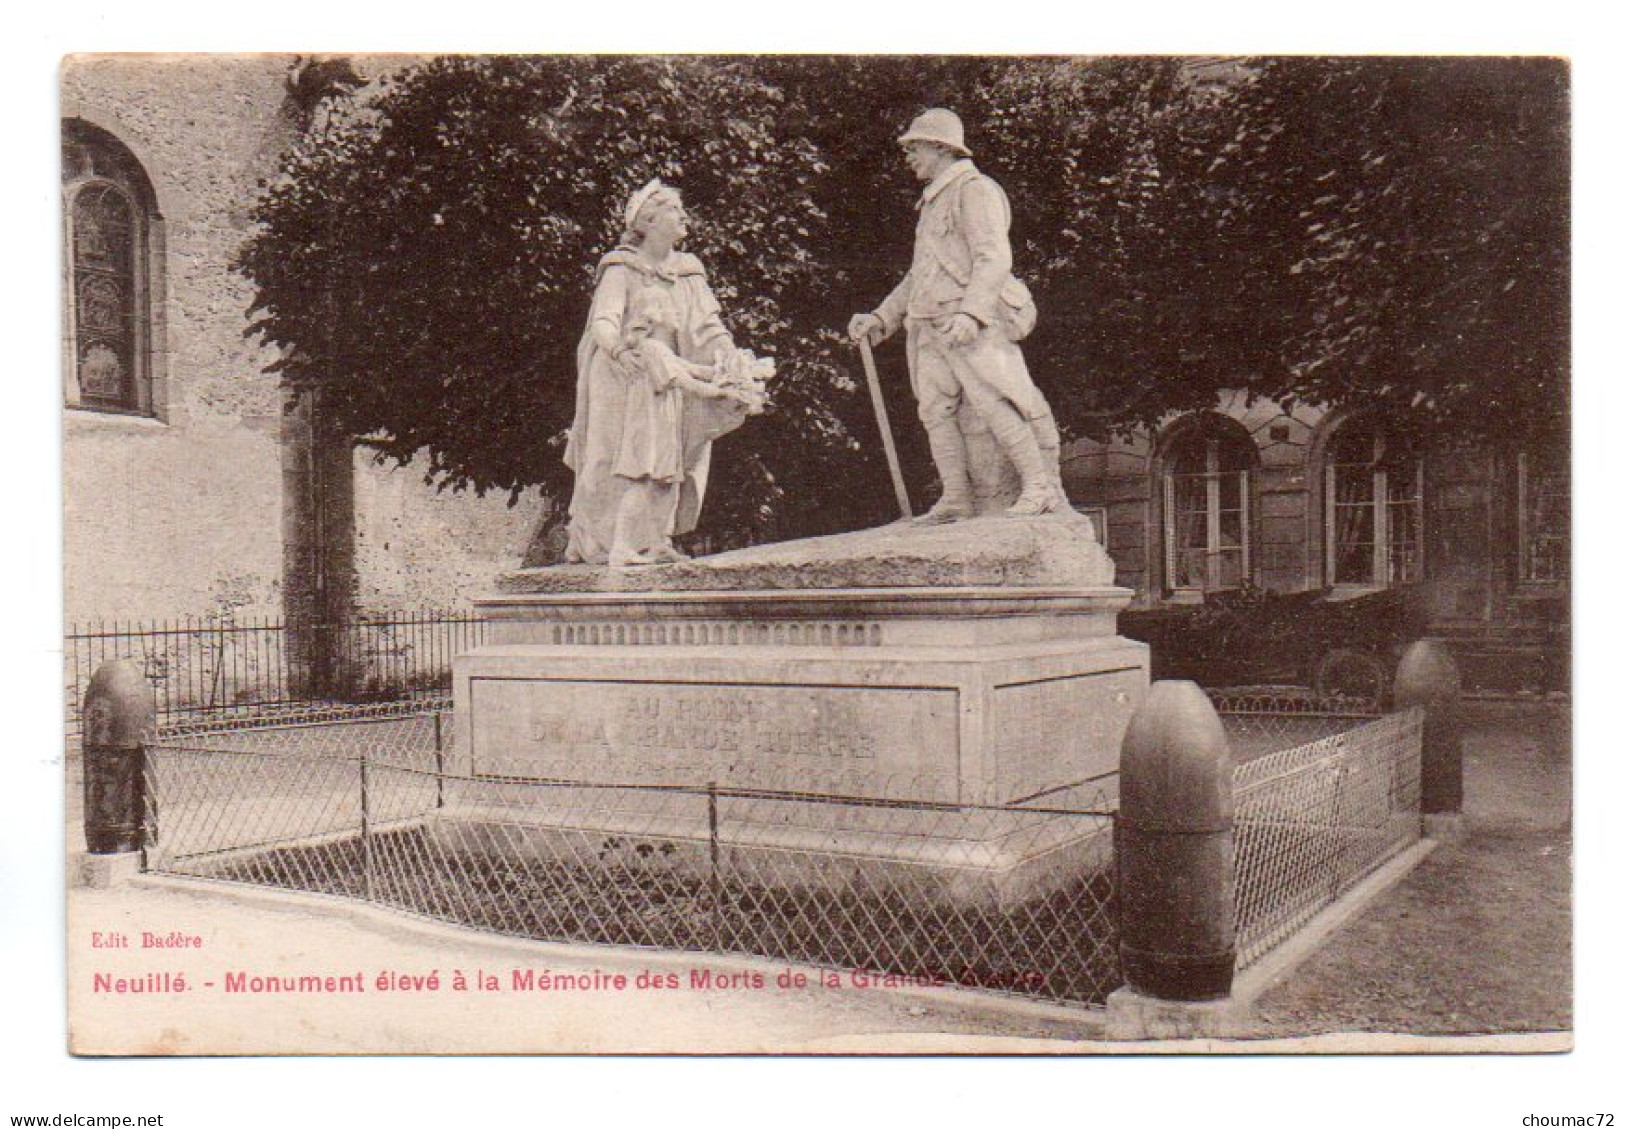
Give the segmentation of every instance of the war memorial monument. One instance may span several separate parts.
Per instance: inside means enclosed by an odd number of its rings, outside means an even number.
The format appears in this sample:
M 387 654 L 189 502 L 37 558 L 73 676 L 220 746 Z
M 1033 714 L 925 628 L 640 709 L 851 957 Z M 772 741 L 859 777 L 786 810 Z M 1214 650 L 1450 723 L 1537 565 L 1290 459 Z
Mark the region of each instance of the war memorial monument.
M 710 848 L 706 796 L 745 794 L 799 798 L 750 821 L 732 821 L 719 846 L 733 865 L 784 882 L 922 880 L 951 900 L 1010 905 L 1066 878 L 1070 850 L 1084 834 L 1077 821 L 1041 813 L 1097 802 L 1114 781 L 1122 735 L 1147 689 L 1147 648 L 1116 634 L 1116 615 L 1130 601 L 1087 517 L 1071 511 L 1060 488 L 1054 418 L 1026 371 L 1019 344 L 1036 319 L 1030 295 L 1011 273 L 1008 202 L 998 184 L 975 169 L 956 115 L 930 110 L 899 139 L 910 167 L 924 185 L 913 264 L 890 296 L 847 328 L 862 351 L 902 329 L 915 397 L 943 492 L 931 510 L 884 527 L 686 559 L 671 539 L 693 529 L 703 503 L 710 448 L 762 409 L 773 363 L 734 345 L 697 259 L 677 249 L 688 223 L 677 190 L 654 180 L 625 203 L 623 242 L 603 258 L 578 358 L 576 416 L 565 458 L 576 474 L 565 563 L 509 573 L 477 607 L 491 625 L 486 644 L 456 661 L 457 740 L 449 773 L 479 781 L 477 797 L 447 797 L 447 841 L 465 846 L 487 833 L 541 852 L 557 834 L 587 831 L 660 844 L 631 854 L 645 865 L 685 867 Z M 931 805 L 985 816 L 956 822 L 935 817 Z

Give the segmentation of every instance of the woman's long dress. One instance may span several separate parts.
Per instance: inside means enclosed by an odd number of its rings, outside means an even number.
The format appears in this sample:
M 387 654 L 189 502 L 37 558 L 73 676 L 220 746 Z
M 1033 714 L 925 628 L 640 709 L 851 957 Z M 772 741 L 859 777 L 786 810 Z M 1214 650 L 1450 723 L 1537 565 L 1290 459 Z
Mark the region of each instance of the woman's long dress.
M 592 325 L 605 321 L 619 339 L 635 298 L 644 287 L 659 286 L 670 292 L 679 315 L 675 351 L 682 359 L 709 365 L 735 349 L 697 257 L 676 251 L 657 268 L 650 267 L 629 247 L 619 247 L 599 263 L 593 303 L 578 351 L 576 413 L 563 459 L 575 473 L 566 561 L 605 564 L 614 543 L 616 517 L 625 490 L 649 487 L 650 478 L 629 478 L 615 472 L 618 459 L 624 468 L 638 463 L 636 457 L 626 461 L 623 449 L 636 377 L 627 375 L 598 347 Z M 694 529 L 705 492 L 712 440 L 740 426 L 746 410 L 731 398 L 711 400 L 686 397 L 674 389 L 682 404 L 682 452 L 679 488 L 671 492 L 671 504 L 649 516 L 650 529 L 622 532 L 630 548 L 647 548 Z

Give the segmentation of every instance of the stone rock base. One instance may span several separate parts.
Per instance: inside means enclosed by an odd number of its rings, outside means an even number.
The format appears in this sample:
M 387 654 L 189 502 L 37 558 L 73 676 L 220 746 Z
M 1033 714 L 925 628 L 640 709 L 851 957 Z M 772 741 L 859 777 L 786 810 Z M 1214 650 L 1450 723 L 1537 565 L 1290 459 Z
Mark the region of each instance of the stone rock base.
M 622 872 L 673 874 L 698 883 L 720 878 L 729 888 L 832 893 L 860 892 L 909 906 L 946 905 L 1004 911 L 1110 871 L 1111 820 L 1083 813 L 1098 795 L 1060 794 L 1039 811 L 922 809 L 787 800 L 775 797 L 666 791 L 637 793 L 575 788 L 505 789 L 506 797 L 493 798 L 483 784 L 448 793 L 446 807 L 426 828 L 441 850 L 469 860 L 514 860 L 575 870 L 609 868 Z
M 1155 1041 L 1234 1037 L 1243 1031 L 1248 1010 L 1245 1005 L 1232 998 L 1198 1002 L 1168 1001 L 1142 995 L 1124 986 L 1108 996 L 1106 1034 L 1108 1039 L 1116 1041 Z
M 1467 831 L 1465 818 L 1459 813 L 1444 813 L 1423 815 L 1423 829 L 1425 837 L 1443 842 L 1456 842 L 1466 837 Z
M 645 847 L 626 856 L 632 866 L 709 867 L 710 813 L 705 787 L 716 785 L 717 840 L 730 870 L 762 885 L 833 888 L 856 881 L 881 888 L 905 886 L 962 903 L 1008 905 L 1045 894 L 1080 873 L 1079 854 L 1098 850 L 1103 819 L 1079 814 L 1115 805 L 1117 755 L 1123 731 L 1145 691 L 1144 652 L 1138 645 L 1109 638 L 979 649 L 803 645 L 580 647 L 524 644 L 483 648 L 458 659 L 457 710 L 461 731 L 446 768 L 475 782 L 447 791 L 447 819 L 489 824 L 520 852 L 586 851 L 584 837 Z

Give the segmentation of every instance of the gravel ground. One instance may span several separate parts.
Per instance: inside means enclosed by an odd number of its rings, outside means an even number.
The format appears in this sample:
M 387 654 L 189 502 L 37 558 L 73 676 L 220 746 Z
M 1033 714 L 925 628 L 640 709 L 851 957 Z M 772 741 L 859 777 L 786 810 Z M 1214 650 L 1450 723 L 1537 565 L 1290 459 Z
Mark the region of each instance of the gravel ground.
M 1572 917 L 1571 786 L 1568 708 L 1559 704 L 1485 704 L 1472 706 L 1465 748 L 1467 836 L 1434 852 L 1418 869 L 1346 927 L 1290 977 L 1258 1000 L 1255 1036 L 1280 1036 L 1345 1031 L 1451 1034 L 1569 1030 L 1572 1026 Z

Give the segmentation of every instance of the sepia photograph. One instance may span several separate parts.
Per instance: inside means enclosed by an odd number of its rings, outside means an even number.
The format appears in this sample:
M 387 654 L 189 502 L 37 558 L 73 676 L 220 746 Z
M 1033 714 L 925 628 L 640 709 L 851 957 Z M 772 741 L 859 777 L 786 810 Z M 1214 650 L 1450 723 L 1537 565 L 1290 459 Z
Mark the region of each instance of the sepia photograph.
M 504 1053 L 735 1054 L 1550 1052 L 1572 1047 L 1570 64 L 1546 56 L 80 55 L 60 64 L 63 640 L 68 1049 L 77 1056 Z
M 6 282 L 27 376 L 15 382 L 8 679 L 20 724 L 0 789 L 0 959 L 8 969 L 0 1123 L 49 1126 L 821 1125 L 1609 1126 L 1618 1111 L 1616 743 L 1606 721 L 1614 611 L 1606 601 L 1618 254 L 1614 37 L 1570 6 L 1203 7 L 670 4 L 232 9 L 169 1 L 19 13 L 8 91 L 16 268 Z

